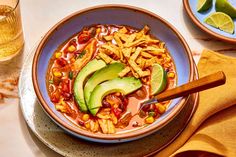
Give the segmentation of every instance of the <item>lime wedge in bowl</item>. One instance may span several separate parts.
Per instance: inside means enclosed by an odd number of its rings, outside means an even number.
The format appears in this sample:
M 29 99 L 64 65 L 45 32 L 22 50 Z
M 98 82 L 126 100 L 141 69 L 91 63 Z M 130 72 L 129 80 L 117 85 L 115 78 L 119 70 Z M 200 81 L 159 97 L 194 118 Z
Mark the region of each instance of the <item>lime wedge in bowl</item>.
M 227 0 L 216 0 L 215 7 L 216 11 L 219 12 L 223 12 L 232 17 L 232 18 L 236 18 L 236 8 L 234 8 L 234 6 Z
M 155 95 L 161 92 L 166 88 L 167 82 L 167 77 L 166 73 L 164 69 L 161 65 L 157 64 L 153 64 L 152 68 L 151 79 L 151 95 Z
M 198 12 L 202 12 L 208 10 L 211 6 L 212 8 L 212 0 L 198 0 L 197 6 L 197 10 Z
M 215 12 L 211 14 L 204 20 L 205 23 L 221 30 L 225 32 L 233 34 L 234 32 L 234 27 L 235 29 L 234 23 L 230 16 L 224 13 L 220 12 Z

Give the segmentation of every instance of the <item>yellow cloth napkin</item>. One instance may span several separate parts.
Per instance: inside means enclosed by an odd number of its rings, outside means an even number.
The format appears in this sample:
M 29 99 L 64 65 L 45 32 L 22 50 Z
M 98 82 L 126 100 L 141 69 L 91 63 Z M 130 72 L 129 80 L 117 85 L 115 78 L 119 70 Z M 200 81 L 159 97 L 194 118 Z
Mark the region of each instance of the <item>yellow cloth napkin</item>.
M 199 104 L 196 111 L 191 120 L 185 129 L 177 139 L 166 148 L 154 156 L 157 157 L 161 157 L 176 156 L 174 157 L 190 156 L 189 152 L 194 153 L 204 152 L 209 154 L 203 156 L 210 156 L 210 153 L 212 153 L 223 156 L 232 157 L 236 157 L 236 90 L 236 58 L 225 56 L 209 50 L 204 50 L 198 65 L 199 76 L 201 77 L 221 70 L 224 71 L 227 80 L 225 85 L 214 88 L 204 91 L 200 92 L 200 99 Z

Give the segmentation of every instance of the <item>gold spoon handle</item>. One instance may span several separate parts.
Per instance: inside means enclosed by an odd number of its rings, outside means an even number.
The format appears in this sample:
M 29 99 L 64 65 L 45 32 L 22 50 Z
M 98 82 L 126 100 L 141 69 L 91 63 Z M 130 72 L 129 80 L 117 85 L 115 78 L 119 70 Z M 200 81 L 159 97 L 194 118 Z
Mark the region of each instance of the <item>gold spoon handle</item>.
M 201 91 L 218 86 L 225 84 L 226 80 L 226 78 L 224 72 L 220 71 L 215 73 L 193 81 L 175 88 L 168 90 L 158 95 L 154 98 L 146 101 L 141 104 L 150 104 L 154 103 L 168 100 L 183 96 L 186 96 L 193 93 Z

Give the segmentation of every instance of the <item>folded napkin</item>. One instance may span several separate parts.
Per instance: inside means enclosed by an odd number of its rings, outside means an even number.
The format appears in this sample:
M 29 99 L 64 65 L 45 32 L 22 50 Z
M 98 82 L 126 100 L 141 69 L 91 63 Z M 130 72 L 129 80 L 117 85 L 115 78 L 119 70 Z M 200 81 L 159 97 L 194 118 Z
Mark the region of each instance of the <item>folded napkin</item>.
M 204 91 L 200 92 L 200 97 L 199 104 L 196 111 L 191 120 L 185 129 L 176 140 L 167 147 L 157 154 L 156 153 L 155 157 L 162 157 L 173 156 L 177 157 L 194 156 L 201 154 L 201 157 L 206 156 L 208 157 L 213 156 L 219 156 L 236 157 L 236 89 L 236 58 L 225 56 L 209 50 L 204 50 L 201 56 L 198 66 L 199 76 L 202 77 L 213 73 L 221 70 L 224 71 L 227 80 L 225 85 L 214 88 Z

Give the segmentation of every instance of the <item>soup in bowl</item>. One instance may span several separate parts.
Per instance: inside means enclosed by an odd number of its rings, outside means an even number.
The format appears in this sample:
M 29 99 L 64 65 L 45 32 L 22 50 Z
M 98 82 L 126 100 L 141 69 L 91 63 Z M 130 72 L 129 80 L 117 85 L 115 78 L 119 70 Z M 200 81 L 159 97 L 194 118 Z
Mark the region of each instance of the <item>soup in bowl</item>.
M 138 8 L 127 6 L 119 6 L 110 5 L 91 8 L 76 13 L 66 18 L 53 27 L 45 36 L 40 43 L 36 52 L 33 63 L 33 82 L 36 94 L 43 108 L 52 120 L 68 132 L 78 137 L 92 141 L 108 143 L 124 142 L 134 140 L 148 135 L 159 129 L 168 123 L 172 118 L 176 116 L 185 104 L 187 97 L 185 97 L 149 105 L 142 108 L 141 103 L 146 100 L 154 97 L 158 94 L 167 90 L 188 82 L 193 79 L 193 61 L 188 46 L 180 34 L 169 24 L 158 16 L 149 12 Z

